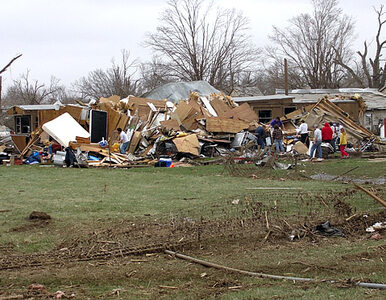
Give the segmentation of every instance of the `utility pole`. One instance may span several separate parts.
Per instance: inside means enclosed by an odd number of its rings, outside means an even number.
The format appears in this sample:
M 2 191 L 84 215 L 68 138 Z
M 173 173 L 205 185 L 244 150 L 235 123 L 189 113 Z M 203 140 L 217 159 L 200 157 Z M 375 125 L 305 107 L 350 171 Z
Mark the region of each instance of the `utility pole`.
M 285 95 L 288 95 L 288 69 L 287 60 L 288 59 L 284 58 L 284 83 Z

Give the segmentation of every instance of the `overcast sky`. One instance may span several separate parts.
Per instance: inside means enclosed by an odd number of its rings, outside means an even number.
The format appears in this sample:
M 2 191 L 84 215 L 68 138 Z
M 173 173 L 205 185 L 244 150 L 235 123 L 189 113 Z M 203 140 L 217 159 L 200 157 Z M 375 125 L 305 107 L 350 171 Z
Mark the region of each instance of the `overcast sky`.
M 23 54 L 3 76 L 3 86 L 7 86 L 29 69 L 31 78 L 48 83 L 51 74 L 60 79 L 62 83 L 68 86 L 73 82 L 96 68 L 106 68 L 110 66 L 112 57 L 119 59 L 121 49 L 129 49 L 132 58 L 138 58 L 143 61 L 151 59 L 151 51 L 139 45 L 145 38 L 146 32 L 154 32 L 161 12 L 166 8 L 166 0 L 4 0 L 0 0 L 0 69 L 19 52 Z M 271 33 L 272 25 L 285 26 L 290 18 L 304 12 L 312 12 L 311 0 L 213 0 L 216 6 L 239 9 L 250 21 L 251 34 L 256 45 L 262 47 L 268 43 L 267 35 Z M 354 45 L 357 50 L 364 40 L 373 40 L 377 26 L 375 14 L 372 7 L 379 7 L 383 0 L 339 0 L 345 14 L 352 16 L 356 23 L 357 40 Z M 385 37 L 386 29 L 382 35 Z

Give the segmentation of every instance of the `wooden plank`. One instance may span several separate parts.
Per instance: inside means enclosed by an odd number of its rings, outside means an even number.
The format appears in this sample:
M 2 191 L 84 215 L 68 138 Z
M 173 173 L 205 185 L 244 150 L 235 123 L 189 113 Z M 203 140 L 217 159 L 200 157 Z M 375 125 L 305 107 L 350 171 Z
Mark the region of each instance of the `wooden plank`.
M 211 117 L 206 119 L 206 130 L 210 132 L 225 133 L 237 133 L 244 129 L 246 129 L 249 127 L 249 123 L 241 120 L 230 119 L 226 118 L 215 117 Z
M 242 120 L 249 122 L 256 121 L 258 120 L 258 117 L 254 110 L 252 109 L 248 103 L 243 103 L 243 104 L 237 107 L 236 107 L 225 113 L 223 115 L 224 118 L 230 118 Z
M 87 138 L 76 136 L 76 142 L 82 144 L 90 144 L 90 138 Z
M 136 149 L 140 140 L 141 140 L 142 136 L 140 131 L 135 131 L 131 139 L 128 151 L 130 153 L 134 153 L 134 152 Z
M 382 205 L 385 207 L 386 207 L 386 201 L 382 199 L 376 195 L 372 192 L 366 189 L 361 186 L 358 185 L 354 183 L 352 184 L 357 188 L 361 190 L 370 196 L 377 201 Z

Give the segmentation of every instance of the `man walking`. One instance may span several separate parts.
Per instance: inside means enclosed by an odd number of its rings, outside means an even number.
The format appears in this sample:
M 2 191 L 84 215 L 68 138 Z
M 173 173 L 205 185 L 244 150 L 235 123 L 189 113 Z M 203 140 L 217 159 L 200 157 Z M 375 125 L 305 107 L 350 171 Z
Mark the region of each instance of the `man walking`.
M 314 127 L 315 128 L 314 133 L 314 143 L 311 148 L 310 157 L 310 159 L 312 159 L 314 154 L 315 149 L 316 150 L 318 151 L 319 159 L 320 161 L 322 158 L 322 150 L 321 146 L 322 142 L 322 133 L 317 124 L 315 124 Z

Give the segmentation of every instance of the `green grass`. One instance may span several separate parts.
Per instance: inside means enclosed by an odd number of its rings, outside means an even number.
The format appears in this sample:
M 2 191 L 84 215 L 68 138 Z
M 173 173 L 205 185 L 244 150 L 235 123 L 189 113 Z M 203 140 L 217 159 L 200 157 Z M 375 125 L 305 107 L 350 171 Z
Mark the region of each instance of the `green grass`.
M 221 175 L 224 166 L 211 166 L 167 169 L 163 168 L 123 169 L 64 169 L 52 167 L 26 166 L 0 167 L 0 210 L 10 210 L 0 213 L 0 246 L 12 245 L 16 253 L 30 253 L 46 251 L 67 240 L 96 229 L 104 229 L 123 220 L 139 220 L 143 221 L 168 220 L 175 216 L 217 218 L 239 215 L 248 198 L 252 202 L 262 202 L 266 208 L 278 204 L 281 213 L 287 216 L 304 216 L 310 209 L 316 216 L 324 206 L 319 200 L 312 203 L 299 204 L 299 192 L 308 200 L 320 195 L 330 206 L 333 195 L 353 187 L 336 182 L 323 182 L 307 179 L 301 176 L 322 173 L 338 175 L 354 167 L 360 167 L 346 176 L 357 178 L 375 178 L 386 175 L 386 162 L 374 163 L 365 159 L 325 161 L 321 163 L 300 163 L 298 173 L 293 170 L 288 171 L 256 169 L 257 179 Z M 11 286 L 15 293 L 34 282 L 44 283 L 50 290 L 63 289 L 75 292 L 82 297 L 116 298 L 110 291 L 122 287 L 122 297 L 128 299 L 145 298 L 164 298 L 187 299 L 208 298 L 220 296 L 225 299 L 324 299 L 330 294 L 339 299 L 372 297 L 381 299 L 382 294 L 364 289 L 342 289 L 325 285 L 306 285 L 252 278 L 209 269 L 160 256 L 148 259 L 150 263 L 136 264 L 130 263 L 130 258 L 125 258 L 100 266 L 90 263 L 76 264 L 58 269 L 51 267 L 41 270 L 0 274 L 2 287 Z M 350 241 L 339 239 L 322 245 L 304 245 L 303 249 L 288 243 L 277 248 L 273 245 L 260 245 L 257 249 L 250 243 L 245 245 L 237 241 L 213 241 L 214 245 L 202 245 L 203 249 L 193 250 L 193 254 L 205 259 L 250 270 L 284 273 L 286 268 L 274 268 L 280 262 L 304 259 L 305 263 L 326 265 L 331 261 L 338 264 L 347 253 L 361 253 L 373 246 L 381 245 L 383 241 Z M 303 274 L 305 268 L 288 264 L 288 272 L 294 271 L 298 276 L 326 277 L 331 276 L 340 278 L 363 277 L 379 282 L 385 282 L 385 275 L 378 271 L 385 266 L 378 260 L 371 261 L 352 261 L 336 274 L 327 269 L 311 269 Z M 370 197 L 359 191 L 342 197 L 358 212 L 379 211 L 382 207 Z M 32 228 L 28 216 L 33 210 L 47 212 L 53 219 L 50 226 Z M 240 290 L 229 290 L 227 286 L 218 287 L 213 285 L 221 280 L 244 287 Z M 303 190 L 247 190 L 253 187 L 295 187 Z M 160 289 L 159 285 L 179 286 L 177 290 Z M 378 192 L 384 198 L 386 188 L 377 186 Z M 230 204 L 234 199 L 240 199 L 240 206 Z M 124 275 L 134 270 L 136 275 L 129 278 Z M 198 275 L 206 271 L 210 276 L 202 278 Z

